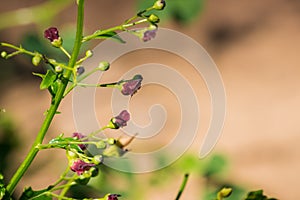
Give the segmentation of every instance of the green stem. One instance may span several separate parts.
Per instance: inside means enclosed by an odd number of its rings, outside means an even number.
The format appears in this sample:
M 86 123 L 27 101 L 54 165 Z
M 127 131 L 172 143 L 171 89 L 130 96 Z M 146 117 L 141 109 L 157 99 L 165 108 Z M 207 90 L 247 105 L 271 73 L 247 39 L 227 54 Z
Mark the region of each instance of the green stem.
M 175 200 L 179 200 L 185 188 L 189 175 L 190 174 L 185 174 L 184 177 L 183 181 L 177 195 Z
M 64 47 L 60 46 L 61 51 L 62 51 L 70 60 L 71 56 L 66 50 Z
M 82 42 L 85 42 L 95 38 L 100 35 L 103 35 L 108 33 L 111 32 L 119 30 L 122 31 L 126 30 L 129 27 L 133 26 L 149 21 L 146 19 L 142 19 L 136 22 L 128 23 L 113 27 L 105 30 L 97 31 L 94 33 L 90 35 L 86 36 L 83 38 Z
M 18 53 L 23 53 L 27 54 L 31 56 L 35 56 L 36 54 L 36 53 L 26 50 L 21 47 L 18 47 L 14 45 L 7 43 L 0 43 L 1 46 L 8 47 L 16 50 L 20 52 Z
M 35 140 L 29 152 L 23 162 L 20 166 L 15 173 L 7 186 L 7 190 L 11 195 L 14 191 L 15 187 L 29 167 L 37 154 L 39 150 L 37 147 L 37 145 L 41 144 L 50 125 L 63 97 L 64 93 L 68 83 L 68 81 L 71 75 L 72 71 L 68 70 L 66 72 L 64 81 L 60 84 L 57 92 L 53 102 L 50 107 L 49 111 Z M 73 68 L 77 60 L 81 44 L 83 29 L 84 6 L 84 0 L 80 0 L 78 6 L 77 28 L 76 37 L 75 41 L 72 55 L 70 60 L 68 66 Z

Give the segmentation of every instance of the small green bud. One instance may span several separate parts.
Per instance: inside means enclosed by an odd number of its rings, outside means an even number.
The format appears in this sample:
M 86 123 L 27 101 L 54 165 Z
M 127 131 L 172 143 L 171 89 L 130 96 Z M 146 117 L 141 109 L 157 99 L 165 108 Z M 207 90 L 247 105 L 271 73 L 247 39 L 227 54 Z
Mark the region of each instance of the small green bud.
M 91 173 L 91 177 L 96 177 L 99 173 L 99 172 L 98 168 L 94 167 L 90 169 Z
M 154 14 L 152 14 L 148 17 L 148 21 L 150 21 L 152 23 L 158 23 L 160 20 L 158 16 Z
M 218 197 L 225 198 L 230 196 L 232 192 L 232 188 L 229 188 L 225 187 L 221 189 L 218 193 Z
M 55 70 L 57 73 L 61 73 L 63 70 L 63 69 L 60 65 L 56 65 L 58 66 L 55 66 Z
M 1 57 L 4 58 L 6 58 L 7 54 L 7 52 L 6 51 L 2 51 L 1 53 Z
M 107 71 L 110 67 L 110 63 L 106 61 L 103 61 L 99 63 L 98 68 L 100 71 Z
M 93 54 L 94 53 L 90 50 L 86 51 L 86 55 L 85 53 L 86 57 L 91 57 Z
M 36 56 L 32 57 L 32 63 L 34 66 L 38 66 L 41 60 L 41 56 L 39 55 L 34 55 Z
M 110 145 L 112 145 L 116 143 L 116 140 L 113 138 L 108 138 L 107 143 Z
M 93 163 L 96 165 L 100 164 L 103 160 L 103 156 L 101 155 L 97 155 L 93 157 Z
M 163 10 L 166 5 L 165 0 L 158 0 L 154 3 L 153 7 L 154 9 L 159 10 Z
M 68 158 L 70 162 L 72 162 L 79 157 L 78 156 L 78 155 L 71 151 L 66 151 L 67 158 Z
M 101 140 L 95 143 L 95 144 L 98 149 L 102 149 L 106 147 L 106 143 L 103 141 Z

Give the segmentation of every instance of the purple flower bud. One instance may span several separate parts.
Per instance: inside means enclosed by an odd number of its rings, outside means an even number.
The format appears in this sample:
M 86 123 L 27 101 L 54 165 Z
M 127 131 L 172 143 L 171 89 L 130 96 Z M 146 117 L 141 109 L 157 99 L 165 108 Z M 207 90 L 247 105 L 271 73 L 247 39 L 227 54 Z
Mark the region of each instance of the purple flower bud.
M 78 76 L 84 73 L 85 72 L 85 68 L 82 66 L 81 66 L 77 68 L 77 76 Z
M 76 132 L 75 131 L 72 135 L 72 137 L 73 137 L 79 140 L 86 137 L 86 136 L 80 133 Z M 78 146 L 83 150 L 87 149 L 86 148 L 86 145 L 84 144 L 79 144 Z
M 79 175 L 83 174 L 84 171 L 88 171 L 90 168 L 95 166 L 95 164 L 89 163 L 87 163 L 79 159 L 75 160 L 72 164 L 72 166 L 70 166 L 70 169 L 74 172 L 75 172 Z
M 150 40 L 155 38 L 157 30 L 158 29 L 153 29 L 155 30 L 148 30 L 144 32 L 142 40 L 145 42 L 150 41 Z
M 140 75 L 136 75 L 130 80 L 128 80 L 122 83 L 122 88 L 121 93 L 124 95 L 131 95 L 131 96 L 136 93 L 139 88 L 140 90 L 142 79 L 143 81 L 143 77 Z
M 118 197 L 122 196 L 118 194 L 109 194 L 107 198 L 107 200 L 118 200 Z
M 59 33 L 57 28 L 55 27 L 51 27 L 47 29 L 44 31 L 44 36 L 45 38 L 50 40 L 50 42 L 54 42 L 52 41 L 59 39 Z
M 127 123 L 130 119 L 130 113 L 129 115 L 128 111 L 124 110 L 117 116 L 112 118 L 110 121 L 109 127 L 114 129 L 118 129 L 127 125 Z

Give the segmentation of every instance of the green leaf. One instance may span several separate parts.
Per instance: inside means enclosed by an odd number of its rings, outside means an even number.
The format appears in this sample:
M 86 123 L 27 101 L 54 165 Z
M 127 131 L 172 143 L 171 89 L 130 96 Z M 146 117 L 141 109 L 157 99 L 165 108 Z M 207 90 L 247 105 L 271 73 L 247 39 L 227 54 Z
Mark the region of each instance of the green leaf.
M 45 76 L 45 74 L 43 74 L 32 72 L 32 74 L 39 77 L 43 79 Z
M 64 139 L 63 134 L 62 134 L 57 137 L 51 140 L 50 140 L 49 144 L 53 145 L 53 147 L 65 149 L 74 149 L 78 152 L 83 152 L 81 148 L 76 144 L 70 144 L 70 142 L 76 142 L 81 141 L 75 138 L 69 137 L 65 138 Z
M 205 164 L 204 169 L 204 175 L 208 177 L 218 174 L 222 173 L 226 169 L 227 163 L 227 162 L 224 156 L 216 154 L 217 155 L 213 155 L 210 157 L 208 157 L 208 159 Z
M 50 186 L 47 188 L 42 190 L 36 191 L 32 190 L 32 188 L 30 187 L 25 189 L 20 198 L 20 200 L 52 200 L 52 197 L 48 195 L 47 196 L 47 191 L 51 190 L 53 187 L 54 186 Z
M 263 190 L 256 190 L 258 191 L 253 191 L 249 192 L 245 200 L 278 200 L 274 198 L 269 198 L 263 194 Z
M 42 81 L 40 85 L 40 88 L 41 90 L 46 89 L 53 84 L 56 79 L 57 78 L 55 73 L 51 70 L 47 70 L 47 72 L 45 76 L 44 76 Z
M 122 43 L 126 43 L 117 33 L 113 31 L 102 34 L 101 35 L 101 31 L 99 31 L 99 35 L 96 36 L 95 39 L 105 39 L 110 38 L 114 39 L 119 42 Z

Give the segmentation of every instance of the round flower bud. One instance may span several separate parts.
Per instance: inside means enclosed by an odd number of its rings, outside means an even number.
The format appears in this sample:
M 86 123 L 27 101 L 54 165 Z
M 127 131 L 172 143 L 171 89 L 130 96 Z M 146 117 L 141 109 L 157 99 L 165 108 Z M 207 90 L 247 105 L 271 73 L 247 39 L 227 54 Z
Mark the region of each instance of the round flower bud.
M 85 72 L 85 68 L 83 66 L 79 66 L 77 69 L 77 76 L 78 76 L 84 73 Z
M 7 52 L 6 51 L 2 51 L 1 53 L 1 57 L 4 58 L 6 58 L 7 54 Z
M 63 70 L 63 69 L 60 65 L 56 65 L 58 66 L 55 66 L 55 70 L 57 73 L 61 73 Z
M 159 10 L 163 10 L 166 5 L 165 0 L 158 0 L 154 3 L 153 7 L 154 9 Z
M 152 23 L 158 23 L 160 20 L 158 16 L 154 14 L 152 14 L 148 17 L 148 21 L 150 21 Z
M 91 57 L 93 54 L 94 53 L 90 50 L 86 51 L 86 55 L 85 53 L 86 57 Z
M 93 163 L 97 165 L 101 163 L 102 163 L 103 159 L 103 156 L 101 155 L 97 155 L 93 157 Z
M 220 190 L 222 191 L 219 191 L 220 196 L 225 198 L 230 196 L 232 192 L 232 188 L 228 188 L 224 187 L 224 188 Z
M 90 169 L 91 173 L 91 177 L 96 177 L 99 173 L 99 169 L 95 167 L 94 167 Z
M 109 69 L 110 65 L 110 63 L 106 61 L 103 61 L 99 63 L 98 68 L 100 71 L 107 71 Z
M 41 60 L 41 56 L 37 55 L 35 55 L 32 59 L 32 63 L 34 66 L 38 66 L 38 64 L 39 64 Z
M 108 138 L 107 143 L 110 145 L 112 145 L 116 143 L 116 140 L 113 138 Z

